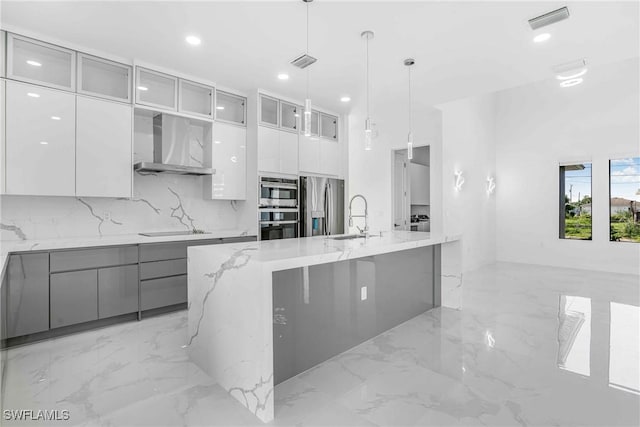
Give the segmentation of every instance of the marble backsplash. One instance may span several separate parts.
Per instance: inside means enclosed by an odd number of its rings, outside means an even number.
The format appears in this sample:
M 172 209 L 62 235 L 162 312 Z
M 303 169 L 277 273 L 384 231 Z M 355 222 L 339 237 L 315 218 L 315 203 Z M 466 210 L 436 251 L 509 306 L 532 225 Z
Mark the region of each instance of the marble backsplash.
M 0 196 L 0 240 L 15 240 L 102 236 L 157 231 L 173 231 L 198 229 L 208 231 L 236 229 L 251 234 L 257 233 L 256 202 L 203 200 L 203 177 L 162 174 L 142 174 L 134 173 L 134 195 L 133 199 L 57 197 Z

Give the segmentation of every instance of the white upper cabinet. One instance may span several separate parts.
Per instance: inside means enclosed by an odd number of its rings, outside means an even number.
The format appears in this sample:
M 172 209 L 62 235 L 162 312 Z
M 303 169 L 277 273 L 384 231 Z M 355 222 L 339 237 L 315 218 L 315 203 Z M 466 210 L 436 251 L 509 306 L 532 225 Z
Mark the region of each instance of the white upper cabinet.
M 76 155 L 76 196 L 81 197 L 113 197 L 130 198 L 132 194 L 132 107 L 126 104 L 118 103 L 82 96 L 77 96 Z
M 76 53 L 71 50 L 12 34 L 7 34 L 7 77 L 13 79 L 71 91 L 75 90 Z
M 258 131 L 257 152 L 258 156 L 258 170 L 262 172 L 267 172 L 280 173 L 280 131 L 269 127 L 259 126 Z
M 320 142 L 318 137 L 308 137 L 300 134 L 299 143 L 299 168 L 301 173 L 311 173 L 316 174 L 321 173 L 320 162 Z
M 259 117 L 260 124 L 264 125 L 278 127 L 280 122 L 279 119 L 278 109 L 279 111 L 279 102 L 277 99 L 269 97 L 264 95 L 260 95 L 260 119 Z
M 336 141 L 322 139 L 319 141 L 320 149 L 320 173 L 328 175 L 336 176 L 340 175 L 341 170 L 340 165 L 340 158 L 339 143 Z
M 200 116 L 213 119 L 213 88 L 202 84 L 180 79 L 179 98 L 179 111 L 187 114 Z
M 140 67 L 136 67 L 136 85 L 135 83 L 136 103 L 139 104 L 168 110 L 177 111 L 178 78 L 173 76 L 146 69 Z
M 320 114 L 320 136 L 327 139 L 338 140 L 338 121 L 337 117 L 332 116 L 325 114 Z
M 118 63 L 79 53 L 78 56 L 78 79 L 77 88 L 78 92 L 114 100 L 131 103 L 132 66 Z
M 279 173 L 286 174 L 296 175 L 299 173 L 298 160 L 298 134 L 284 131 L 279 131 L 279 158 L 280 162 Z
M 311 132 L 312 136 L 308 137 L 301 135 L 299 148 L 300 152 L 299 157 L 301 173 L 313 173 L 322 175 L 337 176 L 341 176 L 341 147 L 338 141 L 338 118 L 330 115 L 313 111 L 312 113 Z
M 6 81 L 6 194 L 61 196 L 75 196 L 75 114 L 76 98 L 74 94 L 11 81 Z
M 262 126 L 258 127 L 258 170 L 261 172 L 281 174 L 297 175 L 299 171 L 298 166 L 298 134 L 290 132 Z
M 414 163 L 410 163 L 409 170 L 410 168 L 410 180 L 411 204 L 420 205 L 430 205 L 430 167 Z
M 298 132 L 301 107 L 280 100 L 280 108 L 281 128 L 287 130 L 291 131 Z
M 0 30 L 0 77 L 5 77 L 6 63 L 6 32 Z
M 230 123 L 242 126 L 246 126 L 246 98 L 220 91 L 216 91 L 216 120 Z
M 214 127 L 214 136 L 211 148 L 211 167 L 215 169 L 215 174 L 210 177 L 205 177 L 205 198 L 210 199 L 237 200 L 246 200 L 246 128 L 226 123 L 216 123 Z

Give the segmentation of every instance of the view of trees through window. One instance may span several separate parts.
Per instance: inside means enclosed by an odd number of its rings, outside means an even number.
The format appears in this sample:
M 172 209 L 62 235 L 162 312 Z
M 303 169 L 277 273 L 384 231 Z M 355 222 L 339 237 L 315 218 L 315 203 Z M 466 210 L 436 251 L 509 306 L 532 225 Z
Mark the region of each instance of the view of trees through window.
M 640 157 L 610 160 L 610 241 L 640 242 Z
M 592 179 L 592 167 L 591 163 L 583 163 L 581 164 L 576 164 L 560 166 L 560 230 L 559 237 L 565 239 L 592 240 L 592 189 L 591 185 Z

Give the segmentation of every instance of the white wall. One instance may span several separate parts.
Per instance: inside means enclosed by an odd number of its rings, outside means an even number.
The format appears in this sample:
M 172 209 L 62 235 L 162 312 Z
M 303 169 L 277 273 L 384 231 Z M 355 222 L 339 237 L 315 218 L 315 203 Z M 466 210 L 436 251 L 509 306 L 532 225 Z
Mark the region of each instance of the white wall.
M 390 103 L 378 102 L 376 111 L 372 116 L 378 136 L 373 141 L 373 150 L 364 151 L 364 108 L 360 105 L 354 107 L 348 121 L 349 125 L 348 131 L 349 139 L 348 193 L 349 199 L 356 194 L 363 194 L 367 199 L 369 207 L 369 225 L 372 232 L 392 229 L 393 219 L 392 169 L 393 161 L 393 150 L 406 148 L 406 141 L 408 130 L 407 108 Z M 441 112 L 434 108 L 416 103 L 413 110 L 414 124 L 414 146 L 430 145 L 431 163 L 431 221 L 432 231 L 439 232 L 442 226 L 441 209 L 442 204 L 441 179 Z M 355 201 L 354 209 L 361 209 L 361 202 Z M 357 218 L 353 224 L 363 227 Z M 354 226 L 349 232 L 356 231 Z
M 497 260 L 639 274 L 640 270 L 640 244 L 609 242 L 608 203 L 608 159 L 640 154 L 639 63 L 636 58 L 618 63 L 590 68 L 583 84 L 569 88 L 560 88 L 556 80 L 552 79 L 497 93 L 496 97 L 497 229 Z M 558 163 L 564 161 L 592 161 L 594 211 L 593 216 L 593 241 L 562 240 L 558 238 Z
M 487 264 L 495 262 L 496 246 L 496 195 L 487 193 L 486 177 L 495 176 L 495 95 L 487 95 L 479 97 L 469 98 L 437 106 L 442 112 L 442 163 L 443 167 L 442 176 L 443 228 L 446 234 L 461 234 L 462 271 L 466 272 Z M 455 189 L 455 171 L 462 171 L 465 182 L 460 192 Z

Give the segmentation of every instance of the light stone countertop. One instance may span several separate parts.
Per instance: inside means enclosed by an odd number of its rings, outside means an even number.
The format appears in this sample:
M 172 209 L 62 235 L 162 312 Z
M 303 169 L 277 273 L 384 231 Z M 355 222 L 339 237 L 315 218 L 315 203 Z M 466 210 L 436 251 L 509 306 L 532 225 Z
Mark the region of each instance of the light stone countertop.
M 262 263 L 268 265 L 268 270 L 275 271 L 318 264 L 334 262 L 386 253 L 451 242 L 459 240 L 459 236 L 436 235 L 429 232 L 399 231 L 383 231 L 382 237 L 378 234 L 374 234 L 365 239 L 337 240 L 328 236 L 318 236 L 306 238 L 250 242 L 229 244 L 224 247 L 191 247 L 189 251 L 207 252 L 224 255 L 243 251 L 250 256 L 252 262 Z
M 9 253 L 19 252 L 38 251 L 98 247 L 136 244 L 159 243 L 226 238 L 248 236 L 247 231 L 237 230 L 217 230 L 204 234 L 196 234 L 169 236 L 148 237 L 137 234 L 129 234 L 102 236 L 59 238 L 32 240 L 0 240 L 0 278 L 4 273 Z

